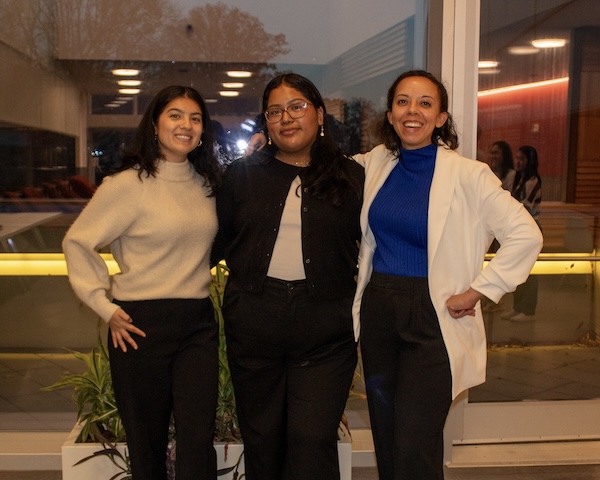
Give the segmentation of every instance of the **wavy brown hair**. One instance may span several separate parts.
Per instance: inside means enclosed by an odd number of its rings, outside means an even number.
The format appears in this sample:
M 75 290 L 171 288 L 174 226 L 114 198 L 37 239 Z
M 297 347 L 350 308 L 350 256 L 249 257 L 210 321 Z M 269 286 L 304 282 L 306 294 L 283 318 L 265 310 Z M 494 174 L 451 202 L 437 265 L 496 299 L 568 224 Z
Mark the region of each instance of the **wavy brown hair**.
M 169 103 L 178 98 L 188 98 L 197 103 L 201 110 L 203 131 L 201 136 L 202 144 L 187 155 L 188 159 L 198 173 L 203 176 L 213 196 L 220 183 L 221 173 L 222 168 L 218 161 L 214 152 L 215 137 L 213 131 L 209 113 L 202 96 L 192 87 L 174 85 L 166 87 L 158 92 L 152 100 L 147 108 L 137 129 L 135 137 L 132 143 L 123 147 L 122 152 L 122 164 L 111 173 L 135 167 L 139 168 L 139 175 L 155 176 L 157 171 L 157 161 L 164 158 L 155 137 L 155 127 L 159 117 Z
M 391 112 L 396 91 L 398 84 L 404 79 L 417 76 L 426 78 L 432 82 L 437 88 L 440 99 L 440 112 L 448 112 L 449 101 L 448 93 L 443 83 L 432 74 L 423 70 L 412 70 L 403 73 L 394 81 L 388 90 L 387 99 L 386 110 L 379 120 L 376 125 L 376 132 L 382 142 L 391 151 L 399 154 L 402 146 L 401 140 L 388 119 L 388 112 Z M 442 127 L 436 127 L 432 133 L 431 141 L 434 145 L 442 143 L 452 150 L 456 150 L 459 146 L 458 135 L 457 135 L 452 116 L 448 113 L 448 118 Z

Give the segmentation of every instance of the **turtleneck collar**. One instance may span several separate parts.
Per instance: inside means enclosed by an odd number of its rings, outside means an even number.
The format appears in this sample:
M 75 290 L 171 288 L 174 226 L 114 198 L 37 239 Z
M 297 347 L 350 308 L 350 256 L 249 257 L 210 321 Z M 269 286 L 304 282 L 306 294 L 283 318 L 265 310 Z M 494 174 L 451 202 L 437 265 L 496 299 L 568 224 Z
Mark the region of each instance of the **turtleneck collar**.
M 187 158 L 186 161 L 180 163 L 170 162 L 160 159 L 157 164 L 157 177 L 167 181 L 176 182 L 182 182 L 189 181 L 194 175 L 194 168 Z
M 431 144 L 421 148 L 410 150 L 402 148 L 401 149 L 400 161 L 405 168 L 415 171 L 429 169 L 435 161 L 437 150 L 437 144 Z

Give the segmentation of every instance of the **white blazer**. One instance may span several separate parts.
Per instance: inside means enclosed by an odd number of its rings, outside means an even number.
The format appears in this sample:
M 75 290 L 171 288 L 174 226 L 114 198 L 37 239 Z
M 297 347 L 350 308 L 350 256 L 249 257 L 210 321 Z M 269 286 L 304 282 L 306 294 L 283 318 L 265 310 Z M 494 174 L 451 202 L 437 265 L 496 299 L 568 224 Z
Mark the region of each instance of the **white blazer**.
M 514 291 L 517 286 L 526 280 L 542 246 L 543 239 L 539 228 L 525 208 L 501 187 L 501 183 L 486 163 L 464 158 L 446 147 L 438 146 L 429 200 L 428 215 L 428 279 L 431 299 L 437 315 L 449 357 L 452 376 L 452 394 L 454 398 L 462 391 L 485 381 L 486 361 L 486 339 L 480 303 L 476 306 L 476 314 L 458 319 L 451 318 L 445 303 L 452 295 L 464 292 L 470 287 L 497 303 L 505 293 Z M 365 167 L 364 201 L 361 216 L 362 237 L 359 255 L 358 285 L 353 307 L 354 330 L 357 341 L 360 333 L 360 309 L 363 292 L 370 279 L 376 242 L 368 221 L 369 209 L 377 193 L 398 161 L 397 157 L 382 144 L 365 154 L 357 155 L 353 158 Z M 494 237 L 502 244 L 496 255 L 483 270 L 484 257 Z

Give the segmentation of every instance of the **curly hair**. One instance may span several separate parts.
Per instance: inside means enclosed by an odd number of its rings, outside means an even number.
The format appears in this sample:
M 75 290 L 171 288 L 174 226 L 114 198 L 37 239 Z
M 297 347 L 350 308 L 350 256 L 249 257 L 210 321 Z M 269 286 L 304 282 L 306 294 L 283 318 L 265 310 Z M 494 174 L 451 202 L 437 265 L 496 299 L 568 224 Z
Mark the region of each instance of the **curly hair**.
M 201 110 L 203 130 L 201 136 L 202 144 L 187 155 L 188 159 L 198 173 L 203 176 L 211 191 L 211 195 L 215 194 L 220 182 L 222 169 L 214 152 L 215 135 L 214 135 L 208 110 L 202 97 L 194 88 L 175 85 L 166 87 L 158 92 L 152 100 L 147 108 L 137 129 L 135 137 L 131 144 L 123 147 L 121 153 L 123 163 L 110 173 L 114 173 L 134 167 L 139 168 L 139 177 L 143 174 L 156 176 L 158 159 L 164 159 L 155 135 L 155 127 L 159 117 L 170 102 L 178 98 L 188 98 L 198 104 Z
M 398 84 L 403 80 L 410 77 L 424 77 L 431 81 L 437 88 L 440 99 L 440 112 L 448 112 L 449 101 L 448 93 L 443 83 L 432 74 L 423 70 L 412 70 L 403 73 L 394 81 L 388 90 L 387 99 L 386 110 L 377 122 L 376 127 L 376 131 L 383 144 L 391 151 L 399 154 L 402 146 L 401 140 L 388 119 L 388 112 L 391 112 L 396 91 Z M 459 142 L 452 116 L 448 113 L 448 118 L 442 127 L 436 127 L 432 133 L 431 141 L 434 145 L 442 143 L 452 150 L 456 150 L 459 146 Z

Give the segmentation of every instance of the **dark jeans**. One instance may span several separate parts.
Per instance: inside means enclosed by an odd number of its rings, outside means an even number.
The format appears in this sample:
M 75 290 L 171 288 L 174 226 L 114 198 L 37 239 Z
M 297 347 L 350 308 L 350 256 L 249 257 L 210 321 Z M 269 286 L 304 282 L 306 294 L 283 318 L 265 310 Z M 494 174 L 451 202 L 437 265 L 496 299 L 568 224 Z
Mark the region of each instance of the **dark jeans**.
M 451 403 L 451 375 L 448 356 L 442 337 L 437 317 L 430 299 L 427 278 L 403 277 L 373 273 L 362 299 L 361 316 L 361 350 L 364 368 L 368 403 L 380 480 L 443 480 L 443 428 Z
M 116 301 L 132 317 L 134 324 L 146 333 L 146 338 L 135 337 L 139 350 L 130 349 L 125 353 L 113 347 L 109 331 L 109 347 L 113 384 L 118 407 L 124 424 L 134 480 L 166 480 L 166 451 L 170 418 L 173 412 L 176 428 L 176 480 L 216 480 L 216 455 L 213 445 L 217 392 L 218 364 L 218 329 L 210 299 L 168 299 L 140 301 Z
M 357 348 L 353 336 L 351 313 L 352 297 L 318 302 L 309 297 L 305 282 L 288 282 L 268 279 L 263 294 L 254 294 L 243 291 L 230 281 L 226 288 L 223 311 L 225 320 L 229 362 L 232 374 L 241 429 L 245 450 L 245 470 L 247 480 L 339 480 L 339 470 L 337 448 L 337 429 L 342 416 L 357 362 Z
M 513 295 L 513 310 L 518 313 L 522 313 L 526 315 L 535 315 L 537 305 L 538 289 L 538 277 L 535 275 L 530 275 L 525 282 L 517 287 Z

